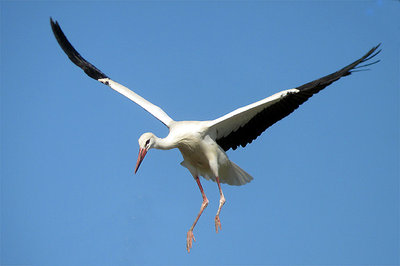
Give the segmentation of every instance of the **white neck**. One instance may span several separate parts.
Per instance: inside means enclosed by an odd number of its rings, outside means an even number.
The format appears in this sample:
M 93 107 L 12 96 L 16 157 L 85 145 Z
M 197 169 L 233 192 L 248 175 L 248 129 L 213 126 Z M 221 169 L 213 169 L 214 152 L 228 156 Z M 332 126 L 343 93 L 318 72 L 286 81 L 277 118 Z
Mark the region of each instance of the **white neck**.
M 168 138 L 159 138 L 155 136 L 155 142 L 153 148 L 163 150 L 169 150 L 177 147 L 176 144 L 176 143 L 169 141 Z

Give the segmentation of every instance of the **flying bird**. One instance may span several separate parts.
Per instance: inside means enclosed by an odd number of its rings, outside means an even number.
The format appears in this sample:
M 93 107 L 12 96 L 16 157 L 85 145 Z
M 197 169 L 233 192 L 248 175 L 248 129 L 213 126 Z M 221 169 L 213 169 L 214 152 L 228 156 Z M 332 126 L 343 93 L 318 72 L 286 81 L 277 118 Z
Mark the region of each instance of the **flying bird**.
M 198 220 L 209 202 L 200 183 L 200 176 L 217 183 L 220 195 L 219 206 L 215 218 L 215 229 L 217 233 L 222 228 L 219 216 L 222 207 L 226 201 L 221 187 L 221 183 L 240 186 L 250 182 L 254 178 L 230 160 L 225 152 L 231 149 L 235 150 L 239 146 L 244 147 L 255 139 L 269 127 L 288 115 L 315 94 L 342 77 L 347 76 L 356 71 L 366 70 L 365 67 L 380 61 L 367 62 L 378 54 L 381 50 L 377 50 L 380 44 L 374 47 L 359 59 L 339 70 L 321 78 L 295 88 L 281 91 L 271 96 L 233 111 L 217 119 L 206 121 L 175 121 L 159 107 L 153 104 L 126 87 L 113 80 L 82 57 L 74 48 L 65 36 L 58 23 L 50 18 L 50 23 L 55 37 L 60 45 L 71 61 L 79 67 L 90 77 L 110 87 L 114 90 L 125 96 L 143 108 L 169 128 L 169 134 L 164 138 L 160 138 L 151 133 L 145 133 L 139 137 L 139 152 L 135 169 L 135 174 L 150 149 L 156 149 L 167 150 L 175 148 L 179 149 L 184 159 L 181 165 L 187 168 L 197 183 L 203 199 L 199 213 L 187 233 L 186 248 L 189 253 L 194 239 L 193 230 Z

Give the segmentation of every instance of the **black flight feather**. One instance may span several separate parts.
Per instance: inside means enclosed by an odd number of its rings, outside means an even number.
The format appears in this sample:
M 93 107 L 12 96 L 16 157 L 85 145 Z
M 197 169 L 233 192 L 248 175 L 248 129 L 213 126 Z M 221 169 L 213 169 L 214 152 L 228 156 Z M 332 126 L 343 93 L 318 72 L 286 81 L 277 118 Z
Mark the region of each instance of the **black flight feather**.
M 103 73 L 93 65 L 84 59 L 74 48 L 68 40 L 61 29 L 57 21 L 55 23 L 50 17 L 50 22 L 52 29 L 53 33 L 59 44 L 64 51 L 72 62 L 82 69 L 88 76 L 96 80 L 105 78 L 109 77 Z
M 381 50 L 377 50 L 380 44 L 373 48 L 362 57 L 345 67 L 336 72 L 295 88 L 300 91 L 296 93 L 289 93 L 274 104 L 266 108 L 258 113 L 244 125 L 235 131 L 231 132 L 229 135 L 216 139 L 216 142 L 226 151 L 231 148 L 234 150 L 239 146 L 245 147 L 249 143 L 250 143 L 269 127 L 288 115 L 298 108 L 303 103 L 309 99 L 309 98 L 340 78 L 361 70 L 359 69 L 379 62 L 379 60 L 371 63 L 360 65 L 371 59 L 381 52 Z

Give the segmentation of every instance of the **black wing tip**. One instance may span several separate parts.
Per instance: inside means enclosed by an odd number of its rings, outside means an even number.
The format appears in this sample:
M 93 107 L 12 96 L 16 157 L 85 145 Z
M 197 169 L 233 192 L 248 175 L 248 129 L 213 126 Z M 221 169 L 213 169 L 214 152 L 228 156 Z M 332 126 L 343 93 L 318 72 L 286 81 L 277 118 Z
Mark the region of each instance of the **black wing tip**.
M 342 77 L 348 76 L 354 72 L 359 72 L 367 70 L 365 67 L 373 65 L 381 61 L 379 60 L 370 63 L 362 64 L 370 60 L 379 54 L 383 49 L 378 49 L 381 45 L 381 43 L 378 44 L 371 49 L 363 56 L 357 60 L 341 69 L 341 70 L 337 71 L 326 76 L 308 83 L 296 88 L 302 91 L 313 90 L 313 94 L 314 94 L 325 88 L 327 86 L 336 81 Z
M 50 24 L 52 28 L 54 34 L 55 31 L 59 31 L 63 32 L 62 31 L 57 20 L 53 20 L 52 16 L 51 18 L 50 16 Z
M 380 43 L 374 47 L 365 55 L 363 60 L 361 61 L 364 62 L 368 61 L 370 60 L 376 56 L 381 53 L 382 49 L 377 50 L 381 45 L 383 43 Z M 374 64 L 379 62 L 381 60 L 378 60 L 372 63 L 369 64 Z
M 83 70 L 90 77 L 97 80 L 104 79 L 109 77 L 103 73 L 93 65 L 87 61 L 79 54 L 68 40 L 61 28 L 57 20 L 53 20 L 50 16 L 50 24 L 54 35 L 56 39 L 60 46 L 72 62 Z
M 53 19 L 51 16 L 49 17 L 51 26 L 53 27 L 54 24 L 55 26 L 56 22 L 58 25 L 58 22 L 53 20 Z
M 381 53 L 382 49 L 377 50 L 381 45 L 383 43 L 380 43 L 374 47 L 369 51 L 360 59 L 356 62 L 359 62 L 349 70 L 348 71 L 348 75 L 354 72 L 357 72 L 369 70 L 369 69 L 364 68 L 378 63 L 382 60 L 379 59 L 374 61 L 370 63 L 362 64 L 368 61 L 369 61 L 376 56 Z

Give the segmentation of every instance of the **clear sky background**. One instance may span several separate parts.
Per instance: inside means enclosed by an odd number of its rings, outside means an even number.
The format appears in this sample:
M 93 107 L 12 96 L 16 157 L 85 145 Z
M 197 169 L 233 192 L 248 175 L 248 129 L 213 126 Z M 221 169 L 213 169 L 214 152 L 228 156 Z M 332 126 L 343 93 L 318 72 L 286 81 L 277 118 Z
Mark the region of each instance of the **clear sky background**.
M 399 264 L 399 89 L 400 1 L 205 2 L 187 2 L 75 1 L 71 2 L 1 1 L 1 265 L 128 265 L 161 264 L 179 265 L 264 264 L 332 264 L 336 265 L 383 264 Z M 108 75 L 161 107 L 175 120 L 209 120 L 282 90 L 295 87 L 335 71 L 357 59 L 382 41 L 381 62 L 370 67 L 370 71 L 355 73 L 338 81 L 313 97 L 292 114 L 269 129 L 249 146 L 228 152 L 229 158 L 255 177 L 252 183 L 240 187 L 222 186 L 227 202 L 221 212 L 222 232 L 215 234 L 214 223 L 219 197 L 216 183 L 201 179 L 210 203 L 194 230 L 196 241 L 190 254 L 185 251 L 186 234 L 203 202 L 198 187 L 188 171 L 179 165 L 182 159 L 178 150 L 164 151 L 150 150 L 137 175 L 133 175 L 138 151 L 137 138 L 148 130 L 163 138 L 168 132 L 162 124 L 126 98 L 88 77 L 68 60 L 53 36 L 49 23 L 50 16 L 57 20 L 74 46 L 83 56 Z

